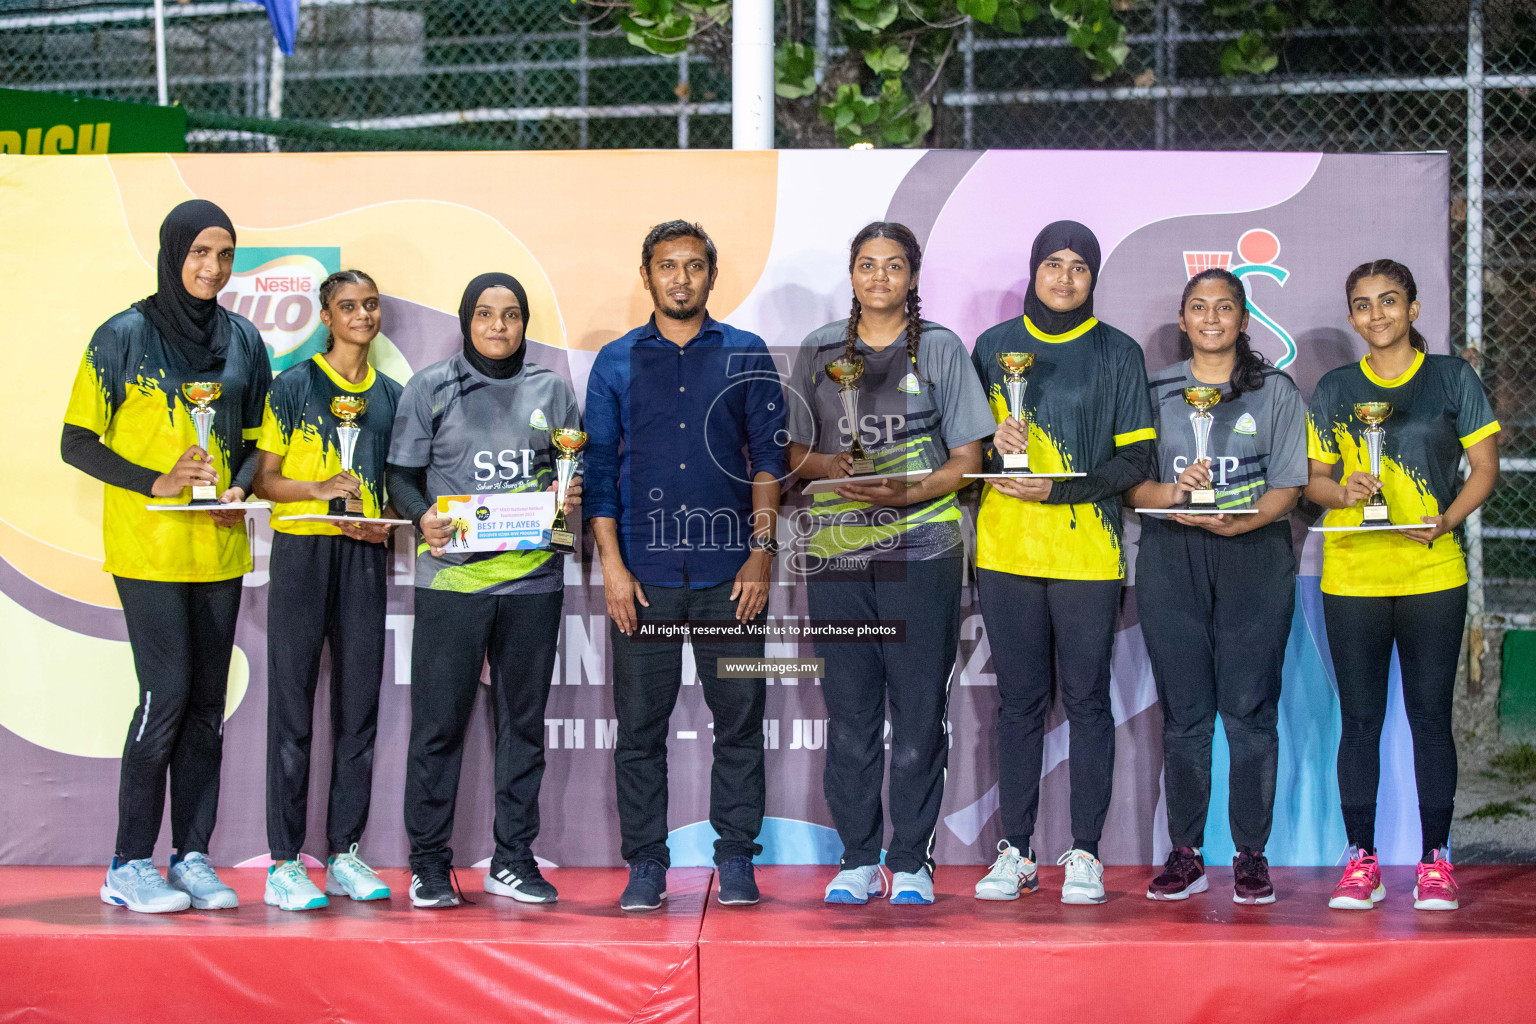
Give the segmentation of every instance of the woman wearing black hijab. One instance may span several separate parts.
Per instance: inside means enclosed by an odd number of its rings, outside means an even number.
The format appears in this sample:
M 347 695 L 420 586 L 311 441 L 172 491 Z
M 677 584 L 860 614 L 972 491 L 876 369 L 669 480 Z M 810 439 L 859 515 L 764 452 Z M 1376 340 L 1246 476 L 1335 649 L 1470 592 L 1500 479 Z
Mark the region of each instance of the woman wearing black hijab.
M 539 829 L 538 798 L 544 765 L 544 713 L 554 665 L 564 587 L 564 556 L 541 548 L 478 553 L 447 551 L 452 521 L 436 512 L 437 496 L 552 490 L 555 484 L 551 429 L 581 427 L 578 408 L 569 384 L 550 369 L 525 361 L 529 305 L 522 284 L 506 274 L 482 274 L 469 283 L 460 302 L 462 351 L 413 375 L 400 398 L 385 475 L 391 499 L 402 516 L 415 522 L 423 539 L 417 550 L 411 689 L 412 718 L 405 788 L 405 823 L 411 846 L 411 899 L 417 907 L 448 908 L 460 903 L 451 874 L 451 838 L 464 741 L 484 662 L 489 661 L 495 740 L 495 851 L 484 884 L 485 891 L 530 903 L 554 902 L 557 890 L 540 876 L 531 847 Z M 579 503 L 580 485 L 574 482 L 567 500 L 568 515 Z
M 87 348 L 67 407 L 61 450 L 65 461 L 105 483 L 103 523 L 106 571 L 114 574 L 141 689 L 121 761 L 118 830 L 113 860 L 100 894 L 104 901 L 142 912 L 233 908 L 236 894 L 219 881 L 206 856 L 216 817 L 226 686 L 243 575 L 252 568 L 242 511 L 148 512 L 146 504 L 186 504 L 193 486 L 214 485 L 221 504 L 245 499 L 255 467 L 254 441 L 271 376 L 267 352 L 253 323 L 220 307 L 215 298 L 231 276 L 235 229 L 221 208 L 203 199 L 177 205 L 161 226 L 156 293 L 98 327 Z M 200 446 L 183 384 L 208 381 L 219 384 L 207 451 Z M 150 860 L 161 823 L 167 772 L 170 776 L 172 840 L 175 849 L 167 883 Z
M 1061 220 L 1045 227 L 1034 242 L 1024 316 L 991 328 L 978 338 L 972 357 L 999 426 L 987 455 L 989 472 L 1002 472 L 1000 453 L 1028 451 L 1029 471 L 1048 476 L 988 481 L 977 517 L 978 590 L 1000 692 L 998 751 L 1003 840 L 993 867 L 975 888 L 980 899 L 1012 899 L 1037 887 L 1035 855 L 1030 845 L 1038 804 L 1045 718 L 1051 695 L 1052 655 L 1068 721 L 1073 845 L 1057 862 L 1066 868 L 1063 903 L 1102 903 L 1105 899 L 1097 848 L 1111 793 L 1115 729 L 1110 700 L 1110 661 L 1125 570 L 1120 494 L 1154 474 L 1154 431 L 1142 350 L 1132 338 L 1093 317 L 1092 295 L 1101 268 L 1099 243 L 1088 227 Z M 1026 427 L 1008 413 L 1006 384 L 997 358 L 1003 353 L 1032 353 L 1025 394 Z M 1081 474 L 1052 480 L 1047 474 Z

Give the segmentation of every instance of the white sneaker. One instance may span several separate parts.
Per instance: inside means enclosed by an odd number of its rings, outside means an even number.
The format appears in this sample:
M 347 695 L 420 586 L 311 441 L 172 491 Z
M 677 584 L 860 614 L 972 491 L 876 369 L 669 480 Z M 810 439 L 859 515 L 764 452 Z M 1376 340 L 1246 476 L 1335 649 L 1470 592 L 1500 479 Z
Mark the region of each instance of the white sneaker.
M 355 901 L 368 901 L 389 899 L 392 891 L 362 859 L 357 856 L 358 844 L 354 843 L 347 852 L 332 855 L 328 860 L 325 882 L 325 894 L 330 895 L 344 895 Z
M 1061 902 L 1068 904 L 1100 904 L 1105 902 L 1106 898 L 1102 880 L 1104 867 L 1097 858 L 1083 850 L 1074 848 L 1064 853 L 1057 863 L 1065 866 L 1066 870 L 1062 891 Z
M 301 861 L 295 860 L 272 865 L 269 869 L 264 890 L 264 903 L 286 911 L 299 911 L 326 908 L 329 903 L 328 897 L 311 880 Z
M 893 876 L 890 903 L 895 904 L 909 904 L 928 905 L 934 902 L 933 882 L 931 874 L 925 869 L 921 869 L 917 872 L 896 872 Z
M 824 902 L 831 904 L 850 904 L 861 905 L 867 903 L 869 897 L 883 895 L 886 887 L 884 872 L 877 864 L 840 870 L 825 889 Z
M 1016 900 L 1022 892 L 1034 892 L 1038 887 L 1037 864 L 1006 840 L 1000 840 L 997 847 L 999 854 L 988 873 L 975 886 L 975 898 L 985 900 Z

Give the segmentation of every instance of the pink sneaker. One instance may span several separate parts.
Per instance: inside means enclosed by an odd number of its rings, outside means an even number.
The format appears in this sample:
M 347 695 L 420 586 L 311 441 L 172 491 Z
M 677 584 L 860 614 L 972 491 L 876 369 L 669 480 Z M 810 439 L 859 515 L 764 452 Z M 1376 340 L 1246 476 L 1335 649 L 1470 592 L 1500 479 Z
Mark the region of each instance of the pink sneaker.
M 1368 910 L 1385 897 L 1377 858 L 1373 855 L 1361 855 L 1357 848 L 1354 855 L 1347 865 L 1342 880 L 1336 885 L 1328 907 L 1336 909 Z
M 1433 851 L 1434 859 L 1430 864 L 1420 863 L 1416 866 L 1417 880 L 1414 890 L 1415 910 L 1454 910 L 1458 908 L 1458 887 L 1452 876 L 1453 866 L 1441 857 L 1441 850 Z

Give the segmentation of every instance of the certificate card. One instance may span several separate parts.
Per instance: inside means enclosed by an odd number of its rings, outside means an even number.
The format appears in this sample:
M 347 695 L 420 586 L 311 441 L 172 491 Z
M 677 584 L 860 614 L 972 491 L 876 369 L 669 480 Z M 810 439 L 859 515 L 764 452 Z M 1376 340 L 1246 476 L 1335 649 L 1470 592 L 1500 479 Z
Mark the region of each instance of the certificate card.
M 548 548 L 550 529 L 555 513 L 555 494 L 551 491 L 525 491 L 527 492 L 445 496 L 437 498 L 437 512 L 453 520 L 453 529 L 445 550 L 454 553 L 508 551 Z

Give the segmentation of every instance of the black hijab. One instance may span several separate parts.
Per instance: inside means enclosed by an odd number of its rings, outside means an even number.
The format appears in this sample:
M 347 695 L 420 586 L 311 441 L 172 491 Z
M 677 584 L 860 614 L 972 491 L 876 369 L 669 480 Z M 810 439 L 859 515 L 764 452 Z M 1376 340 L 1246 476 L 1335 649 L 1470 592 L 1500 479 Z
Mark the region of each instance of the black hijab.
M 183 284 L 182 272 L 190 247 L 201 232 L 210 227 L 222 227 L 235 239 L 235 228 L 223 210 L 208 200 L 196 199 L 181 203 L 168 214 L 160 228 L 157 270 L 157 292 L 134 305 L 152 324 L 173 353 L 198 373 L 221 372 L 232 331 L 229 315 L 216 301 L 194 297 Z
M 516 375 L 522 368 L 527 348 L 527 329 L 529 317 L 529 307 L 525 290 L 518 280 L 504 273 L 491 272 L 479 275 L 468 284 L 461 299 L 459 313 L 464 357 L 471 367 L 484 376 L 494 379 L 507 379 Z M 516 351 L 508 357 L 497 360 L 488 358 L 476 349 L 471 338 L 470 326 L 474 311 L 482 292 L 491 287 L 505 287 L 513 292 L 521 306 L 523 317 L 523 337 Z
M 1071 331 L 1093 316 L 1093 291 L 1098 282 L 1101 263 L 1101 255 L 1098 240 L 1091 230 L 1081 223 L 1065 220 L 1050 223 L 1036 236 L 1031 251 L 1030 277 L 1025 302 L 1025 314 L 1040 331 L 1050 335 L 1059 335 Z M 1036 293 L 1036 277 L 1040 266 L 1049 255 L 1064 249 L 1069 249 L 1080 256 L 1087 265 L 1091 274 L 1089 294 L 1083 304 L 1068 312 L 1057 312 L 1045 304 Z

